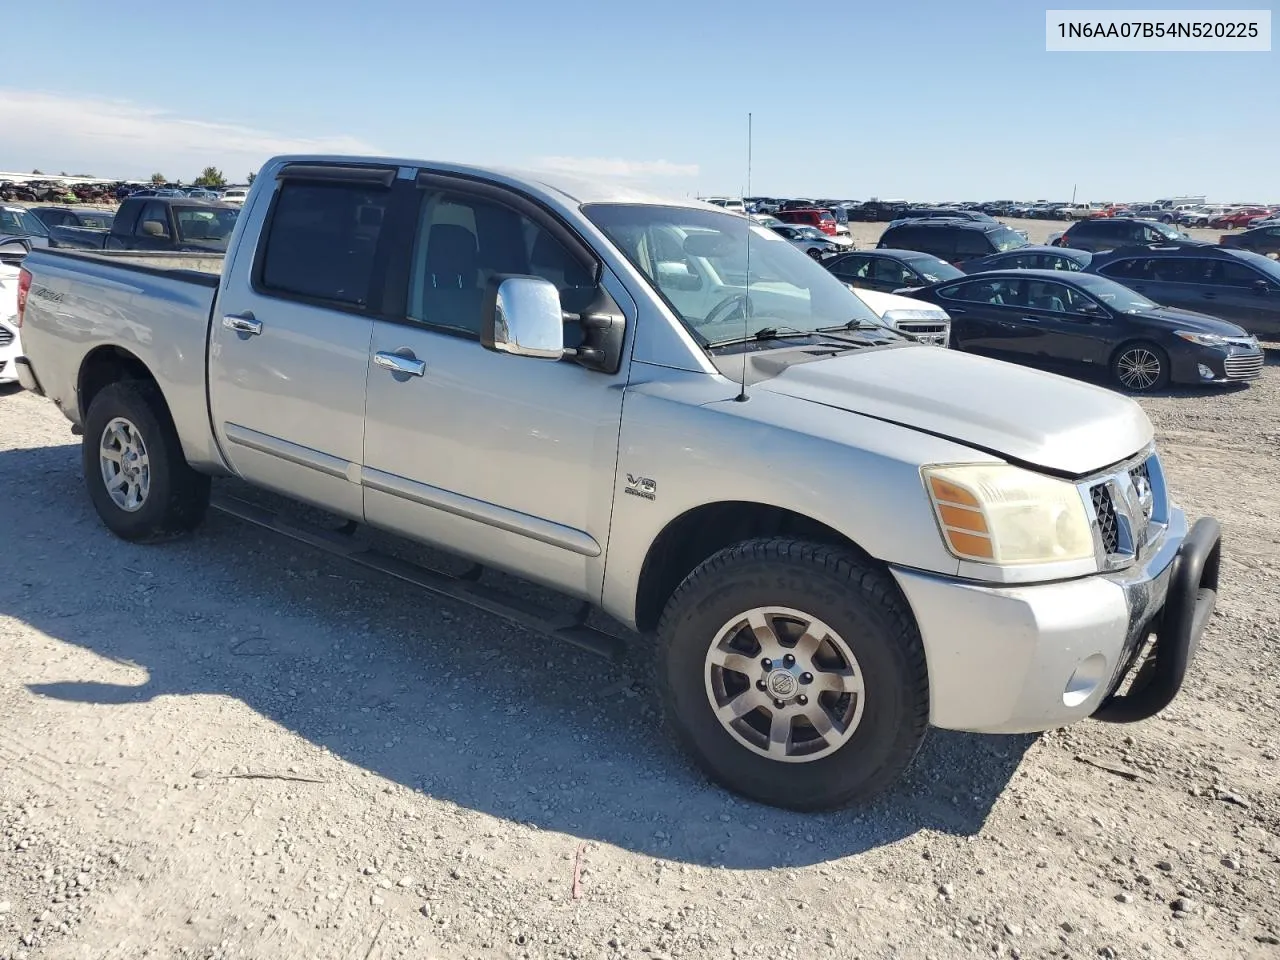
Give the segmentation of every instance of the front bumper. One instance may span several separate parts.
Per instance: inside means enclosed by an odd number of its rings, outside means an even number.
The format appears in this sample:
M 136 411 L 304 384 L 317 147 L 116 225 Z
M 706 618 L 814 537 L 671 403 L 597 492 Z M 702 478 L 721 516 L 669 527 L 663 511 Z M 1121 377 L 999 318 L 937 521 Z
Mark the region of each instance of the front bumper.
M 18 379 L 18 373 L 16 363 L 22 352 L 21 344 L 17 329 L 10 323 L 0 322 L 0 383 L 7 383 Z
M 1174 509 L 1165 536 L 1143 560 L 1128 570 L 1054 583 L 1025 586 L 998 587 L 894 568 L 893 572 L 915 614 L 925 649 L 930 681 L 930 722 L 940 728 L 989 733 L 1035 732 L 1065 726 L 1098 713 L 1101 720 L 1140 720 L 1161 710 L 1176 696 L 1216 600 L 1220 535 L 1215 521 L 1203 519 L 1189 532 L 1184 513 Z M 1138 673 L 1124 698 L 1114 694 L 1136 668 Z M 1145 642 L 1154 634 L 1154 649 L 1145 652 Z
M 1188 344 L 1187 349 L 1174 352 L 1171 357 L 1171 378 L 1174 382 L 1188 384 L 1205 384 L 1239 382 L 1257 379 L 1261 376 L 1265 362 L 1265 354 L 1260 347 L 1201 347 Z

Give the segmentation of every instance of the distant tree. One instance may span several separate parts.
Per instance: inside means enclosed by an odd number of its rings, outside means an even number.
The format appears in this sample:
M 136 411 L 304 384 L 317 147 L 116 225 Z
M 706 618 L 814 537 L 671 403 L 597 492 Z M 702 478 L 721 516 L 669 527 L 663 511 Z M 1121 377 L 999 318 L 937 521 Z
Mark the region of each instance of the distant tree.
M 194 181 L 194 185 L 204 187 L 220 188 L 226 186 L 226 179 L 220 170 L 213 166 L 207 166 L 202 172 Z
M 44 175 L 42 171 L 37 168 L 32 170 L 32 175 Z
M 247 177 L 247 184 L 252 185 L 256 177 L 256 173 L 250 172 Z
M 151 174 L 150 182 L 155 185 L 163 184 L 168 181 L 164 174 L 159 172 Z
M 80 173 L 76 174 L 71 175 L 79 178 L 91 179 L 95 178 L 93 174 L 89 173 Z
M 65 170 L 60 172 L 59 176 L 65 177 L 69 176 Z

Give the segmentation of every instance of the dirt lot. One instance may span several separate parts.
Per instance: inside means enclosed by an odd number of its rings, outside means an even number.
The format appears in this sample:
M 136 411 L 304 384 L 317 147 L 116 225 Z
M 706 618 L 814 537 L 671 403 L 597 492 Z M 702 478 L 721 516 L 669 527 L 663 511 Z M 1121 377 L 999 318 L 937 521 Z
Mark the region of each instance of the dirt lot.
M 907 779 L 873 807 L 820 816 L 793 815 L 739 801 L 702 781 L 659 733 L 651 704 L 649 647 L 637 639 L 629 669 L 606 664 L 215 514 L 192 539 L 144 548 L 113 540 L 94 518 L 80 485 L 78 443 L 49 402 L 0 387 L 0 958 L 578 958 L 865 958 L 1038 957 L 1280 957 L 1280 739 L 1276 736 L 1280 575 L 1280 497 L 1275 480 L 1280 364 L 1260 382 L 1241 390 L 1170 394 L 1142 401 L 1157 425 L 1171 483 L 1192 515 L 1218 515 L 1228 538 L 1221 603 L 1186 692 L 1162 717 L 1127 728 L 1092 723 L 1041 737 L 991 738 L 935 732 Z

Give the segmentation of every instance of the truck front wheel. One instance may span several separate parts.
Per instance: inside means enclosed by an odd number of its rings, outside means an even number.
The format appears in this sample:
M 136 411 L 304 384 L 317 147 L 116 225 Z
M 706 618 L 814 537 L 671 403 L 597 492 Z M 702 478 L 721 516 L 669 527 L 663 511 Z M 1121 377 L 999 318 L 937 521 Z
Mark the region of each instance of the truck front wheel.
M 801 810 L 832 808 L 871 797 L 896 780 L 915 756 L 928 729 L 928 679 L 922 643 L 908 608 L 888 575 L 838 548 L 793 539 L 752 540 L 722 550 L 697 567 L 671 596 L 659 625 L 660 661 L 659 682 L 666 718 L 702 768 L 714 779 L 734 791 L 772 805 Z
M 192 531 L 202 521 L 210 500 L 210 479 L 190 468 L 158 388 L 150 382 L 122 381 L 107 385 L 93 398 L 85 419 L 82 446 L 83 473 L 90 500 L 105 525 L 118 536 L 128 541 L 155 541 Z

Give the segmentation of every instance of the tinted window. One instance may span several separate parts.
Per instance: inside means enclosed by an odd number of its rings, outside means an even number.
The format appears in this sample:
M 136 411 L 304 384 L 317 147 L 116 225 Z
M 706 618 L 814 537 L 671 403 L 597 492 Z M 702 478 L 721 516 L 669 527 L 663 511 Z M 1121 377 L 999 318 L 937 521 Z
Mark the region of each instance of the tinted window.
M 998 279 L 976 281 L 944 288 L 938 292 L 942 297 L 970 302 L 998 305 L 1020 305 L 1021 293 L 1019 286 L 1020 280 Z
M 1059 255 L 1046 254 L 1040 258 L 1043 262 L 1043 266 L 1048 269 L 1078 272 L 1082 270 L 1082 264 L 1074 259 Z
M 281 186 L 270 221 L 262 257 L 261 285 L 269 291 L 363 307 L 369 304 L 374 257 L 388 195 L 384 190 L 356 184 L 321 184 L 287 181 Z
M 899 248 L 926 252 L 945 259 L 953 259 L 956 255 L 954 240 L 949 231 L 922 227 L 905 226 L 887 231 L 881 242 L 882 246 Z
M 1229 261 L 1218 261 L 1217 269 L 1213 275 L 1213 282 L 1229 286 L 1246 287 L 1251 287 L 1258 281 L 1262 279 L 1260 275 L 1248 267 L 1241 264 Z
M 1067 230 L 1068 235 L 1074 237 L 1100 237 L 1106 235 L 1106 220 L 1083 220 L 1074 225 Z
M 994 252 L 992 243 L 983 232 L 973 230 L 958 230 L 955 235 L 955 246 L 957 257 L 964 258 L 978 256 L 984 256 Z
M 156 202 L 149 202 L 144 206 L 136 231 L 138 235 L 155 239 L 160 238 L 170 238 L 170 233 L 167 218 L 167 213 L 163 204 Z
M 1152 279 L 1163 282 L 1171 282 L 1204 285 L 1213 284 L 1218 262 L 1201 258 L 1163 258 L 1152 261 Z
M 491 201 L 448 194 L 436 194 L 425 198 L 417 229 L 408 302 L 408 317 L 420 322 L 479 335 L 485 288 L 496 274 L 534 275 L 552 282 L 560 293 L 562 308 L 575 313 L 585 309 L 595 294 L 593 272 L 577 260 L 549 233 L 513 209 Z M 660 275 L 683 290 L 699 289 L 701 278 L 674 235 L 666 242 L 656 241 L 653 250 Z
M 229 209 L 211 208 L 175 207 L 174 212 L 177 222 L 179 237 L 182 241 L 206 241 L 213 245 L 225 246 L 235 225 L 237 211 Z
M 870 269 L 870 258 L 859 256 L 855 256 L 842 259 L 830 267 L 832 273 L 840 278 L 863 279 L 868 276 Z
M 1058 313 L 1081 313 L 1089 308 L 1081 309 L 1081 304 L 1091 302 L 1088 297 L 1067 285 L 1050 281 L 1028 280 L 1025 284 L 1028 307 Z
M 1129 258 L 1107 264 L 1099 268 L 1098 272 L 1105 276 L 1117 279 L 1150 279 L 1150 261 L 1145 259 Z

